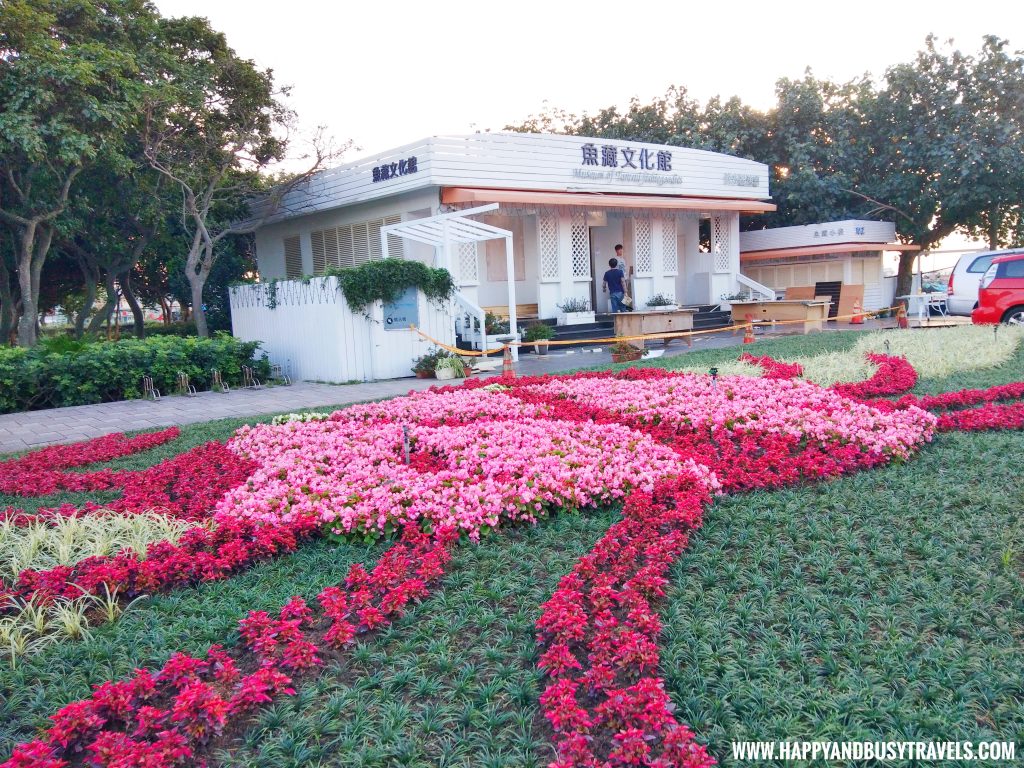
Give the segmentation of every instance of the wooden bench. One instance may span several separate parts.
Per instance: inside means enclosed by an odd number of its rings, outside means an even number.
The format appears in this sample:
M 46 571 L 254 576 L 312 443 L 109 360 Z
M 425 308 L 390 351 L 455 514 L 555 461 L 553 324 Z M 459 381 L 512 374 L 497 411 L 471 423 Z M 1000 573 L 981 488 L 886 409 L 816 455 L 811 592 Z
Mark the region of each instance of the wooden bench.
M 539 319 L 539 304 L 516 304 L 516 310 L 517 320 L 530 319 Z M 501 305 L 497 306 L 486 306 L 481 308 L 487 313 L 492 314 L 503 320 L 508 320 L 508 305 Z

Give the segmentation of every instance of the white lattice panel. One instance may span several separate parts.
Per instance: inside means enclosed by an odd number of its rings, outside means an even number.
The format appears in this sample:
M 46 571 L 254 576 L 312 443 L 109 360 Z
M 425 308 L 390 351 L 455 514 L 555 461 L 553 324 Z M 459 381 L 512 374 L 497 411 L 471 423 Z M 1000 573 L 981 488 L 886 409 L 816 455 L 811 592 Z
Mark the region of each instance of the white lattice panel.
M 711 240 L 713 260 L 713 269 L 715 273 L 728 273 L 730 269 L 730 243 L 729 220 L 726 216 L 715 215 L 711 216 Z
M 547 281 L 557 281 L 560 277 L 559 232 L 559 222 L 557 216 L 551 213 L 543 213 L 538 218 L 540 269 L 540 279 Z
M 652 228 L 650 218 L 634 218 L 635 271 L 641 275 L 650 275 L 653 271 L 652 244 Z
M 468 285 L 479 284 L 479 264 L 477 242 L 464 242 L 458 244 L 458 261 L 459 277 L 461 285 Z
M 571 216 L 572 269 L 574 278 L 591 278 L 591 263 L 589 237 L 589 232 L 586 222 L 586 217 L 584 211 L 574 211 Z
M 664 275 L 674 275 L 678 273 L 678 243 L 677 224 L 674 216 L 665 216 L 662 221 L 662 266 Z

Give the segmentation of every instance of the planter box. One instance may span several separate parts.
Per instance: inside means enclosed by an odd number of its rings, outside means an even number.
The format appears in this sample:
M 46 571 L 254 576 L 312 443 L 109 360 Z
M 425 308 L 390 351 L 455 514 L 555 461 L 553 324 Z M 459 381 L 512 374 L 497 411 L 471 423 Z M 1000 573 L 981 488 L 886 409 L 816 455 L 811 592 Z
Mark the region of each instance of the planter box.
M 595 322 L 595 311 L 589 311 L 587 312 L 563 313 L 558 316 L 557 320 L 557 324 L 561 326 L 568 326 L 582 324 L 586 324 Z
M 439 368 L 435 370 L 435 377 L 439 380 L 448 380 L 456 378 L 456 371 L 452 368 Z
M 634 353 L 612 353 L 612 363 L 620 363 L 637 361 L 643 357 L 643 352 L 639 350 Z
M 663 305 L 659 306 L 647 307 L 647 311 L 675 311 L 678 309 L 678 305 L 672 304 L 674 305 Z

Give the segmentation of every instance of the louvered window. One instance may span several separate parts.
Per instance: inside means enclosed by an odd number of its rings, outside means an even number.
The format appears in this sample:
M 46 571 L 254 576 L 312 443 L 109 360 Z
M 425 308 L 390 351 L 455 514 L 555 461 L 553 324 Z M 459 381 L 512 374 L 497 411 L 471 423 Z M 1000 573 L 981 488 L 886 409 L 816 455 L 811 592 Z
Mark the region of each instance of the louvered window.
M 289 279 L 296 279 L 302 277 L 302 265 L 301 242 L 298 235 L 288 237 L 284 238 L 285 262 L 285 276 Z
M 401 215 L 393 215 L 387 217 L 366 222 L 361 222 L 313 232 L 311 236 L 313 255 L 314 274 L 323 274 L 327 267 L 354 267 L 372 260 L 380 260 L 383 256 L 380 233 L 383 226 L 401 222 Z M 389 256 L 395 258 L 404 258 L 404 239 L 391 235 L 388 240 Z
M 326 266 L 324 242 L 325 231 L 316 231 L 311 233 L 312 256 L 313 270 L 314 275 L 324 274 Z

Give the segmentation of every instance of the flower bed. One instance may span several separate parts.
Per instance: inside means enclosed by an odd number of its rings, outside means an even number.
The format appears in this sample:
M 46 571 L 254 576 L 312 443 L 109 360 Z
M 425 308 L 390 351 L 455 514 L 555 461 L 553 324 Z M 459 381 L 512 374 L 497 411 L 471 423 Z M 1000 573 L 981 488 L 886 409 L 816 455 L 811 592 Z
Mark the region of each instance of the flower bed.
M 876 372 L 865 381 L 849 384 L 834 384 L 831 389 L 843 396 L 870 404 L 873 408 L 890 413 L 914 410 L 947 411 L 936 416 L 935 426 L 938 431 L 976 431 L 1024 428 L 1024 403 L 1011 401 L 1024 399 L 1024 381 L 998 385 L 985 389 L 968 389 L 921 397 L 905 393 L 917 383 L 917 372 L 905 358 L 868 352 L 867 356 L 877 367 Z M 751 359 L 771 371 L 786 364 L 764 357 Z M 903 395 L 895 401 L 880 398 Z
M 950 419 L 974 429 L 1019 416 L 1024 385 L 961 393 L 945 399 L 873 400 L 911 387 L 913 369 L 900 359 L 877 355 L 878 370 L 869 382 L 829 389 L 789 378 L 797 372 L 768 358 L 750 358 L 778 378 L 710 377 L 653 370 L 508 380 L 499 386 L 474 382 L 338 412 L 328 419 L 241 428 L 227 447 L 209 444 L 140 473 L 117 473 L 126 507 L 156 506 L 176 510 L 183 519 L 201 519 L 215 503 L 214 528 L 194 527 L 177 542 L 150 545 L 144 558 L 128 552 L 19 576 L 13 592 L 23 598 L 61 599 L 114 586 L 128 597 L 230 576 L 253 562 L 294 550 L 304 539 L 325 534 L 376 536 L 402 532 L 371 573 L 354 566 L 345 583 L 323 591 L 313 607 L 294 597 L 276 616 L 256 611 L 240 623 L 240 646 L 228 652 L 216 646 L 202 659 L 176 655 L 157 673 L 140 672 L 134 680 L 100 686 L 92 698 L 61 710 L 45 738 L 20 748 L 6 765 L 127 764 L 144 756 L 151 765 L 196 764 L 245 723 L 255 707 L 294 692 L 294 681 L 350 646 L 356 636 L 382 626 L 425 597 L 460 535 L 473 538 L 506 522 L 533 522 L 557 509 L 623 503 L 623 516 L 561 582 L 537 620 L 540 665 L 549 679 L 539 702 L 559 751 L 556 766 L 631 765 L 700 768 L 713 762 L 685 725 L 677 722 L 658 672 L 658 606 L 672 561 L 685 549 L 714 494 L 793 484 L 907 459 Z M 947 409 L 938 419 L 919 406 Z M 950 410 L 981 402 L 980 410 Z
M 143 451 L 166 443 L 178 437 L 180 430 L 175 426 L 162 431 L 140 434 L 130 438 L 123 433 L 117 433 L 75 444 L 50 446 L 0 463 L 0 494 L 27 496 L 42 496 L 61 490 L 95 490 L 109 488 L 115 483 L 116 474 L 111 469 L 88 473 L 71 473 L 63 470 L 111 460 Z
M 836 393 L 807 382 L 726 377 L 713 381 L 711 377 L 684 374 L 640 381 L 628 381 L 616 379 L 588 380 L 560 378 L 530 388 L 537 393 L 557 398 L 570 398 L 586 405 L 601 407 L 638 423 L 655 427 L 665 423 L 693 432 L 751 433 L 787 436 L 816 441 L 821 445 L 852 445 L 862 451 L 905 457 L 922 442 L 930 439 L 934 418 L 920 409 L 910 408 L 900 413 L 883 413 L 866 405 L 852 402 Z
M 413 520 L 454 527 L 477 539 L 482 529 L 498 527 L 500 520 L 532 521 L 554 507 L 579 508 L 612 502 L 633 489 L 650 490 L 655 481 L 678 471 L 673 452 L 625 426 L 520 418 L 514 421 L 476 421 L 466 426 L 416 427 L 409 429 L 410 451 L 433 460 L 429 471 L 422 471 L 423 462 L 404 464 L 402 426 L 390 423 L 365 424 L 357 420 L 291 425 L 287 432 L 264 426 L 241 430 L 230 446 L 260 466 L 247 483 L 228 493 L 218 507 L 218 517 L 234 516 L 274 524 L 303 518 L 312 519 L 334 534 L 380 535 Z M 463 393 L 451 393 L 438 399 L 463 399 Z M 484 393 L 487 397 L 504 398 L 501 394 Z
M 801 376 L 803 372 L 803 366 L 798 363 L 788 363 L 776 360 L 768 356 L 755 356 L 744 352 L 740 357 L 740 361 L 760 366 L 764 372 L 763 377 L 769 379 L 790 379 Z
M 645 765 L 663 768 L 701 768 L 715 764 L 688 728 L 675 721 L 663 681 L 657 676 L 659 661 L 657 639 L 661 625 L 652 603 L 664 595 L 668 567 L 687 546 L 689 533 L 700 526 L 703 505 L 711 500 L 707 471 L 690 462 L 688 475 L 672 484 L 660 484 L 656 492 L 633 494 L 624 507 L 623 520 L 615 525 L 559 584 L 537 623 L 538 643 L 545 649 L 538 663 L 551 680 L 540 698 L 541 707 L 555 734 L 559 759 L 551 766 L 559 768 L 595 765 Z
M 213 749 L 227 726 L 242 723 L 258 708 L 280 695 L 294 695 L 294 678 L 322 664 L 325 653 L 351 646 L 357 635 L 380 628 L 402 615 L 409 604 L 423 599 L 442 573 L 456 537 L 452 531 L 442 529 L 429 536 L 411 526 L 369 574 L 359 565 L 353 566 L 343 586 L 330 586 L 318 595 L 319 610 L 294 597 L 275 618 L 259 610 L 238 623 L 242 644 L 228 652 L 216 644 L 201 658 L 175 653 L 159 671 L 138 670 L 133 679 L 96 686 L 93 697 L 66 706 L 52 717 L 53 724 L 44 737 L 16 748 L 4 768 L 54 767 L 71 765 L 148 766 L 204 765 L 203 754 Z

